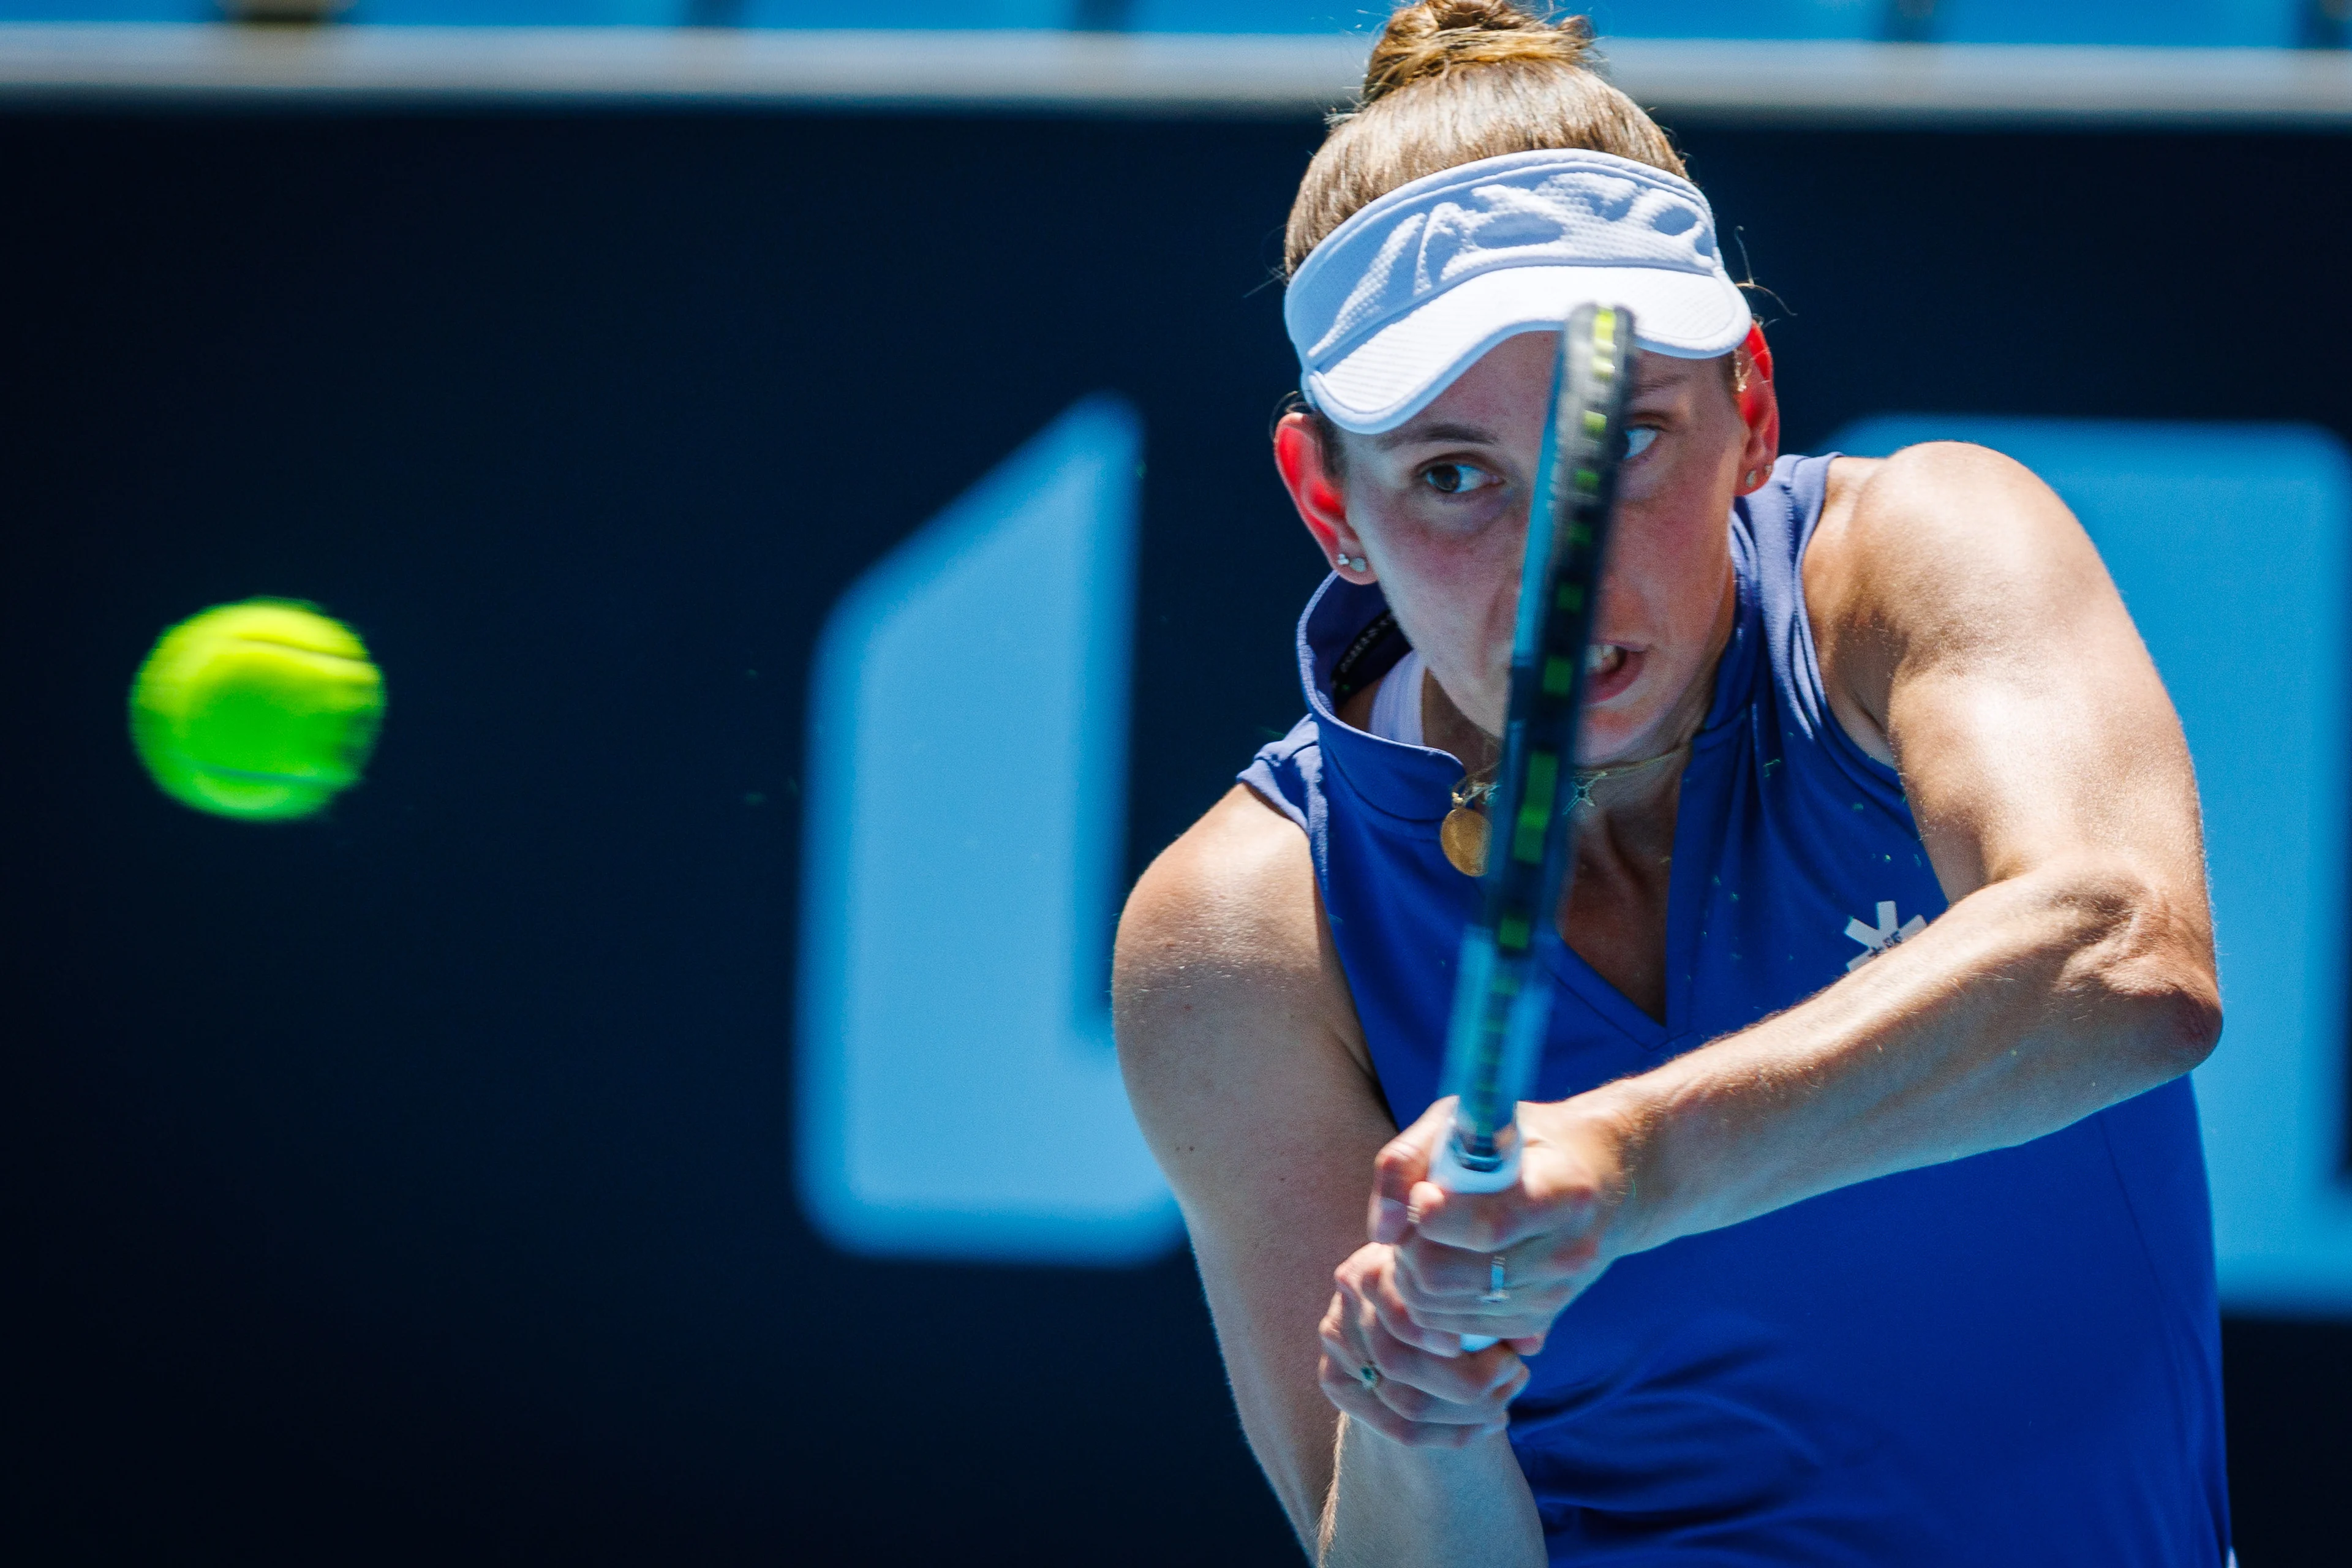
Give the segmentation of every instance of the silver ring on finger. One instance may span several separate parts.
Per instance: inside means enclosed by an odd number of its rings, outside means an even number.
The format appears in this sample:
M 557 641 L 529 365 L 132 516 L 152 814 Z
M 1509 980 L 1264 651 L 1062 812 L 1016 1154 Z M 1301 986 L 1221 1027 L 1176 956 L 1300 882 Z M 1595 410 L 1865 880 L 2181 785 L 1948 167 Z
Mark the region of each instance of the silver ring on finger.
M 1507 1304 L 1509 1299 L 1507 1279 L 1507 1253 L 1496 1253 L 1489 1257 L 1488 1291 L 1478 1299 L 1482 1304 Z
M 1377 1365 L 1367 1363 L 1358 1368 L 1358 1376 L 1368 1392 L 1376 1390 L 1382 1380 L 1382 1375 Z

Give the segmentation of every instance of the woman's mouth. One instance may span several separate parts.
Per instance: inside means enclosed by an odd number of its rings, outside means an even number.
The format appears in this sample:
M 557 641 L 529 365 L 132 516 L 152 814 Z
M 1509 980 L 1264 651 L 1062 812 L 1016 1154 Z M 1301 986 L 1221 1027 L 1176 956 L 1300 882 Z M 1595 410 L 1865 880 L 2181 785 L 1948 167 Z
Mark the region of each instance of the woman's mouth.
M 1643 651 L 1614 644 L 1596 642 L 1589 646 L 1585 668 L 1585 700 L 1589 705 L 1604 702 L 1625 690 L 1638 676 L 1644 656 Z

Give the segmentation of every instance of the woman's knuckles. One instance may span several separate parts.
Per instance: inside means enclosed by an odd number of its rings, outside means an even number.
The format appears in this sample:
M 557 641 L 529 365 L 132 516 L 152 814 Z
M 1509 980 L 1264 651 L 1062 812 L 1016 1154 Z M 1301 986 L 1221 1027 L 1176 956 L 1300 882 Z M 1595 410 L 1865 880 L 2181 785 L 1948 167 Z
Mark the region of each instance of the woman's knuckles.
M 1375 1391 L 1384 1404 L 1402 1417 L 1419 1423 L 1429 1422 L 1437 1406 L 1436 1401 L 1425 1392 L 1392 1380 L 1386 1380 Z
M 1413 1187 L 1426 1178 L 1429 1161 L 1425 1142 L 1415 1136 L 1416 1129 L 1402 1135 L 1383 1147 L 1375 1159 L 1375 1188 L 1383 1194 L 1401 1200 L 1406 1198 Z
M 1419 1291 L 1431 1296 L 1454 1296 L 1483 1289 L 1488 1258 L 1416 1236 L 1401 1244 L 1397 1250 L 1398 1276 Z
M 1409 1322 L 1401 1322 L 1393 1326 L 1383 1324 L 1379 1331 L 1366 1336 L 1369 1341 L 1381 1345 L 1385 1353 L 1402 1363 L 1407 1358 L 1440 1359 L 1451 1354 L 1449 1337 L 1434 1331 L 1423 1330 Z

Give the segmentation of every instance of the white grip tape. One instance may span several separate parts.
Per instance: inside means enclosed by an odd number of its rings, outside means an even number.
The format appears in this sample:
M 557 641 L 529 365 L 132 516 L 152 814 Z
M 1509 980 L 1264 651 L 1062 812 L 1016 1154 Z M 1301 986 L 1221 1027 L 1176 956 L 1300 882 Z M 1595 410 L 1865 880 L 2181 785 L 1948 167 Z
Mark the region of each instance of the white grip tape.
M 1492 1171 L 1475 1171 L 1462 1165 L 1458 1161 L 1454 1139 L 1449 1129 L 1431 1166 L 1430 1179 L 1449 1192 L 1464 1194 L 1485 1194 L 1507 1190 L 1516 1185 L 1518 1179 L 1518 1162 L 1516 1149 L 1503 1163 Z M 1465 1352 L 1475 1353 L 1497 1342 L 1493 1336 L 1464 1335 L 1461 1345 Z
M 1442 1142 L 1436 1157 L 1433 1162 L 1428 1178 L 1452 1194 L 1486 1194 L 1508 1190 L 1518 1183 L 1518 1162 L 1516 1151 L 1497 1167 L 1490 1171 L 1475 1171 L 1459 1163 L 1454 1138 L 1449 1131 Z

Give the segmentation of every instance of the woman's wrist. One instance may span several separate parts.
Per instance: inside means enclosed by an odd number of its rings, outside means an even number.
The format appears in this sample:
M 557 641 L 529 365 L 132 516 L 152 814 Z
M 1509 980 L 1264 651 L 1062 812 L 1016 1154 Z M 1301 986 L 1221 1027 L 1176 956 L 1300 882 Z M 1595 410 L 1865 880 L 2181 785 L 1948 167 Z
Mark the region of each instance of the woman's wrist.
M 1602 1211 L 1599 1246 L 1603 1259 L 1650 1249 L 1676 1236 L 1665 1144 L 1669 1120 L 1665 1100 L 1654 1074 L 1614 1082 L 1548 1108 L 1557 1114 L 1547 1135 L 1577 1153 L 1591 1167 Z
M 1498 1435 L 1463 1447 L 1425 1447 L 1394 1441 L 1361 1421 L 1348 1419 L 1340 1445 L 1330 1507 L 1321 1532 L 1325 1559 L 1352 1562 L 1392 1561 L 1414 1565 L 1475 1563 L 1483 1568 L 1543 1561 L 1543 1537 L 1528 1488 L 1507 1437 Z

